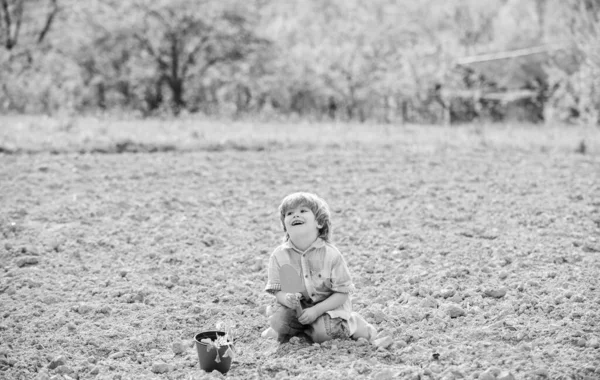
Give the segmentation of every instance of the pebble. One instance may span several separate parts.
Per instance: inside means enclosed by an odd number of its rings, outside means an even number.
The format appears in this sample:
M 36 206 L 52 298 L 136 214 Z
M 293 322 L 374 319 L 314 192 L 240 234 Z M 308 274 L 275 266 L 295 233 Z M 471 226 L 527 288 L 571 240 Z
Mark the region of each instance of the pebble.
M 393 336 L 395 330 L 394 330 L 390 328 L 389 328 L 381 330 L 376 336 L 375 339 L 382 338 L 388 336 Z
M 384 348 L 385 349 L 391 346 L 394 342 L 393 338 L 389 336 L 387 336 L 385 337 L 373 340 L 373 343 L 374 345 L 380 348 Z
M 438 307 L 438 303 L 437 302 L 433 297 L 429 296 L 426 297 L 426 298 L 421 301 L 420 306 L 424 308 L 432 308 L 434 309 Z
M 457 305 L 448 305 L 445 310 L 448 315 L 452 318 L 455 318 L 466 315 L 466 313 L 464 309 L 463 309 Z
M 165 363 L 161 363 L 156 362 L 152 363 L 152 372 L 154 373 L 161 374 L 166 373 L 171 371 L 171 366 Z
M 509 276 L 508 272 L 503 270 L 499 272 L 499 278 L 503 280 L 507 278 Z
M 496 375 L 496 380 L 515 380 L 515 379 L 514 375 L 511 372 L 507 371 L 502 371 L 497 377 Z
M 195 305 L 191 307 L 190 311 L 194 314 L 200 314 L 204 311 L 203 310 L 202 306 L 198 305 Z
M 596 338 L 591 338 L 588 343 L 588 346 L 592 348 L 596 349 L 600 348 L 600 343 L 598 339 Z
M 36 265 L 39 263 L 39 259 L 37 257 L 33 257 L 29 256 L 30 257 L 21 257 L 17 259 L 15 263 L 17 266 L 18 267 L 22 267 L 32 265 Z
M 493 373 L 489 370 L 487 370 L 479 374 L 478 379 L 481 380 L 496 380 L 496 378 Z
M 97 366 L 96 366 L 90 371 L 90 375 L 93 375 L 94 376 L 100 373 L 100 368 Z
M 127 352 L 125 351 L 118 351 L 108 356 L 109 359 L 118 359 L 123 357 L 127 355 Z
M 457 293 L 447 299 L 448 302 L 460 303 L 463 299 L 463 297 L 459 294 Z
M 380 371 L 378 372 L 373 375 L 372 379 L 377 380 L 390 380 L 394 378 L 394 374 L 391 369 L 386 369 L 382 371 Z
M 180 354 L 184 353 L 186 350 L 186 346 L 183 342 L 179 341 L 180 342 L 174 342 L 172 345 L 172 349 L 173 353 L 177 355 Z
M 48 305 L 50 305 L 55 304 L 59 302 L 57 298 L 53 296 L 44 296 L 41 301 L 45 304 Z
M 36 378 L 34 379 L 39 380 L 50 380 L 50 377 L 48 373 L 44 372 L 40 372 Z
M 575 345 L 579 347 L 586 347 L 587 343 L 587 342 L 584 338 L 580 338 L 575 341 Z
M 61 365 L 56 368 L 56 372 L 59 374 L 63 375 L 72 373 L 75 371 L 70 367 L 65 365 Z
M 451 297 L 455 295 L 455 290 L 451 288 L 444 288 L 440 293 L 440 294 L 443 298 L 447 298 Z
M 370 344 L 368 340 L 362 337 L 357 340 L 357 345 L 360 346 L 368 346 Z
M 360 360 L 354 362 L 352 366 L 353 369 L 357 372 L 362 375 L 363 374 L 368 373 L 372 370 L 371 369 L 370 365 L 365 360 L 361 359 L 358 359 Z
M 85 314 L 89 313 L 93 311 L 93 308 L 89 305 L 83 304 L 78 306 L 77 311 L 80 314 Z
M 48 368 L 52 370 L 62 365 L 65 365 L 66 363 L 65 357 L 63 356 L 58 356 L 54 358 L 53 358 L 49 365 L 48 364 Z
M 504 297 L 507 293 L 507 291 L 506 287 L 499 287 L 501 288 L 491 289 L 487 289 L 484 291 L 484 295 L 490 297 L 496 298 L 500 298 Z
M 384 321 L 386 317 L 382 310 L 375 310 L 373 313 L 373 318 L 375 322 L 375 323 L 379 324 L 383 322 Z
M 549 376 L 549 371 L 545 368 L 539 368 L 532 371 L 532 374 L 536 376 L 544 377 L 548 378 Z

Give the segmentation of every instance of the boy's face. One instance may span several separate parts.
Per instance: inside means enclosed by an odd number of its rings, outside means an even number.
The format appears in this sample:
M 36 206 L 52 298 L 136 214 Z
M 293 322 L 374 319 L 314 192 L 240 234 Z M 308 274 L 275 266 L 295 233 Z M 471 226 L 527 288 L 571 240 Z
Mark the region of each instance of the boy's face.
M 314 214 L 310 208 L 300 204 L 299 206 L 286 210 L 285 215 L 284 222 L 287 232 L 292 240 L 309 236 L 309 234 L 315 234 L 315 239 L 318 235 L 318 231 L 321 226 L 317 222 Z

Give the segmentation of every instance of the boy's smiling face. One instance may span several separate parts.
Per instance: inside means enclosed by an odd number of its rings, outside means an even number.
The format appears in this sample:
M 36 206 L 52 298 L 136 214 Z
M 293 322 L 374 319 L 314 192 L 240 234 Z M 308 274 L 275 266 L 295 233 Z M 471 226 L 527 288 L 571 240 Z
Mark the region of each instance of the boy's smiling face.
M 318 237 L 320 225 L 317 222 L 314 214 L 310 208 L 304 205 L 300 205 L 296 207 L 286 210 L 285 215 L 284 222 L 286 230 L 293 242 L 300 239 L 305 239 L 314 235 L 314 240 Z

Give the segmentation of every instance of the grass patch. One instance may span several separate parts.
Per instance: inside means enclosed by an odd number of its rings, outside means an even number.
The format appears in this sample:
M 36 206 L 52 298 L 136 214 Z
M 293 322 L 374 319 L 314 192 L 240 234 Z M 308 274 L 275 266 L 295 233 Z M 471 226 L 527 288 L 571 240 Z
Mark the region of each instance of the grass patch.
M 121 120 L 85 117 L 79 118 L 57 118 L 30 116 L 9 117 L 0 117 L 0 153 L 11 154 L 46 152 L 57 153 L 83 152 L 112 154 L 130 152 L 152 153 L 170 151 L 260 151 L 282 149 L 293 147 L 317 147 L 322 146 L 343 147 L 360 145 L 405 147 L 409 149 L 431 150 L 463 148 L 494 149 L 514 149 L 545 152 L 562 151 L 597 155 L 600 151 L 600 128 L 592 127 L 519 125 L 513 124 L 493 125 L 436 126 L 324 123 L 266 123 L 215 121 L 195 119 L 171 119 Z

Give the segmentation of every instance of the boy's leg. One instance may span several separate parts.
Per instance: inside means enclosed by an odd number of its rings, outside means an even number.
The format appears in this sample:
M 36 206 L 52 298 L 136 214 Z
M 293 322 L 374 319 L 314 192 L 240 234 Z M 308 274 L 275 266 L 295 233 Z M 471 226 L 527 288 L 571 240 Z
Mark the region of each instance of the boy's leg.
M 321 343 L 333 339 L 346 339 L 350 337 L 350 332 L 348 322 L 341 318 L 331 318 L 329 314 L 325 313 L 309 326 L 305 333 L 316 343 Z
M 272 316 L 269 319 L 270 326 L 278 335 L 278 341 L 282 342 L 286 342 L 289 338 L 300 334 L 305 330 L 305 326 L 299 322 L 296 316 L 296 310 L 288 308 L 282 305 L 277 305 Z

